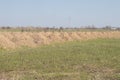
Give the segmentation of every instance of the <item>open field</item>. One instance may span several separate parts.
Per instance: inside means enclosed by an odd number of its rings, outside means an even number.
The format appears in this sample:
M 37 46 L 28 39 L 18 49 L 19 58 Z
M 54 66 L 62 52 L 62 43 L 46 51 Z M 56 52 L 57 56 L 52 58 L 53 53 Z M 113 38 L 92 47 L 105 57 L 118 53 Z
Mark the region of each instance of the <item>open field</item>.
M 83 41 L 72 41 L 61 43 L 55 43 L 48 45 L 43 45 L 39 47 L 33 48 L 24 47 L 19 49 L 6 51 L 2 49 L 0 51 L 0 80 L 120 80 L 120 39 L 109 39 L 105 38 L 107 39 L 99 39 Z
M 23 46 L 26 47 L 34 47 L 39 46 L 45 44 L 49 44 L 55 42 L 62 42 L 71 41 L 75 41 L 79 40 L 77 41 L 88 40 L 92 39 L 105 38 L 120 38 L 120 31 L 113 31 L 99 32 L 95 31 L 97 32 L 0 32 L 0 48 L 3 49 L 7 49 L 23 47 Z

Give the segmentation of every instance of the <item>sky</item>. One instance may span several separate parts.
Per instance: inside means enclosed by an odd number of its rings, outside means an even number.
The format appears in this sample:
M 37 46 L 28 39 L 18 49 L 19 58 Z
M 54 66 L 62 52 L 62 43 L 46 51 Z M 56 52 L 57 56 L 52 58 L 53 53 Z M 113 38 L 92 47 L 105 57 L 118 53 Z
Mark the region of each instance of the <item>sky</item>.
M 43 26 L 54 27 L 52 26 L 58 27 L 62 26 L 63 27 L 79 27 L 84 26 L 93 25 L 97 27 L 103 27 L 107 25 L 113 26 L 116 27 L 120 27 L 120 0 L 0 0 L 0 26 L 40 26 L 45 27 Z

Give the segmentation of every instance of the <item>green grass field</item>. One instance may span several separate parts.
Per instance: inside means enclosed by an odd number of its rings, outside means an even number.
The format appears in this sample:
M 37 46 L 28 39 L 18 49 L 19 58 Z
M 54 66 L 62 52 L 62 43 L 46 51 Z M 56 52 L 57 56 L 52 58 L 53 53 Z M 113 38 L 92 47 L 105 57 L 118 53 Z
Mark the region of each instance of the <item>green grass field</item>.
M 24 47 L 20 49 L 12 50 L 7 51 L 2 49 L 0 51 L 0 80 L 4 79 L 7 80 L 120 80 L 120 39 L 98 39 L 96 40 L 80 41 L 76 41 L 61 43 L 56 43 L 49 45 L 44 45 L 40 47 L 34 48 L 30 48 Z

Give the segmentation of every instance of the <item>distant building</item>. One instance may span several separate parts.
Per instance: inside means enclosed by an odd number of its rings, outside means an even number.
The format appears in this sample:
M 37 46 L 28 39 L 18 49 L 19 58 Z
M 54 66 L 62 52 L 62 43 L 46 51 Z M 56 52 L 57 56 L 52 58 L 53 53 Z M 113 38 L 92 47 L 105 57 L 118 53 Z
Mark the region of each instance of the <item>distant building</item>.
M 111 27 L 111 30 L 117 30 L 117 27 Z

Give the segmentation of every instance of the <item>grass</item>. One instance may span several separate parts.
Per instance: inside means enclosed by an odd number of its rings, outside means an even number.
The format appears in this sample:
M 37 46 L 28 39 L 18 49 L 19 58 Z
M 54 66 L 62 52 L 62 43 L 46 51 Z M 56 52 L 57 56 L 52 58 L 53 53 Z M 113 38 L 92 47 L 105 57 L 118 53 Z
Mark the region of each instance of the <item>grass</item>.
M 34 48 L 29 48 L 25 47 L 11 51 L 0 50 L 0 79 L 5 78 L 9 80 L 55 80 L 120 80 L 120 39 L 98 39 L 96 40 L 80 41 L 76 41 L 61 43 L 57 43 L 49 45 L 44 45 L 40 47 Z

